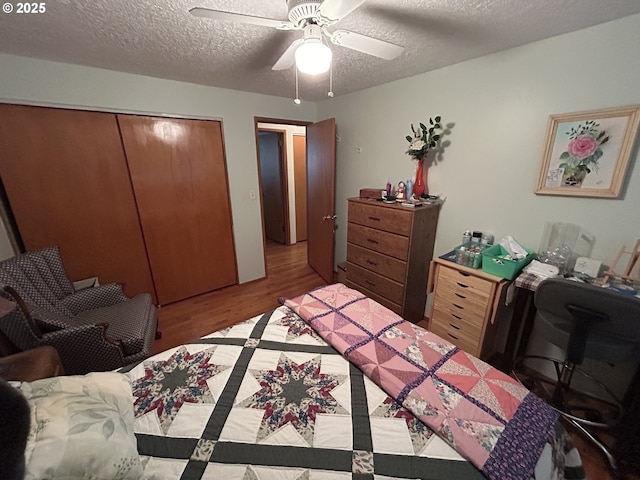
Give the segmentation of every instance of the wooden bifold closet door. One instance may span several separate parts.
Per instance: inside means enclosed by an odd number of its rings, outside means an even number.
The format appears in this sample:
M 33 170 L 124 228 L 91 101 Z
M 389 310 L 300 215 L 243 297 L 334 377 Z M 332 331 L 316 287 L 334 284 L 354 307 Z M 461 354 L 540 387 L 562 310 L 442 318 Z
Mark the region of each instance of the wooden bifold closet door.
M 155 303 L 165 304 L 237 283 L 237 273 L 225 160 L 220 122 L 163 118 L 0 104 L 0 173 L 19 232 L 27 251 L 59 244 L 64 262 L 73 280 L 97 275 L 101 283 L 124 282 L 126 294 L 151 293 Z
M 116 118 L 113 114 L 94 112 L 0 104 L 0 175 L 25 248 L 29 251 L 52 245 L 58 245 L 65 265 L 72 280 L 98 276 L 101 283 L 122 282 L 128 295 L 154 291 L 133 193 Z
M 128 115 L 117 115 L 121 132 L 158 299 L 161 304 L 171 302 L 237 283 L 237 277 L 230 205 L 220 122 L 210 121 L 158 118 Z

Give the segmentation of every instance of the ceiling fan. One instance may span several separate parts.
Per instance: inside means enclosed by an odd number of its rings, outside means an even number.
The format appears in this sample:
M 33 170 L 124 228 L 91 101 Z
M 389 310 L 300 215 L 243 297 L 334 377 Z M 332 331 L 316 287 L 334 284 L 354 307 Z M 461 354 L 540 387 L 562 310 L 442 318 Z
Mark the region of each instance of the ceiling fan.
M 290 68 L 295 62 L 298 69 L 303 73 L 316 74 L 327 71 L 331 63 L 331 51 L 323 41 L 323 35 L 335 44 L 386 60 L 394 59 L 403 51 L 404 47 L 371 37 L 346 30 L 336 30 L 331 32 L 326 28 L 336 23 L 363 4 L 366 0 L 287 0 L 288 10 L 288 21 L 254 16 L 198 7 L 188 10 L 195 16 L 270 27 L 280 30 L 303 30 L 303 38 L 295 40 L 285 51 L 272 67 L 273 70 L 284 70 Z

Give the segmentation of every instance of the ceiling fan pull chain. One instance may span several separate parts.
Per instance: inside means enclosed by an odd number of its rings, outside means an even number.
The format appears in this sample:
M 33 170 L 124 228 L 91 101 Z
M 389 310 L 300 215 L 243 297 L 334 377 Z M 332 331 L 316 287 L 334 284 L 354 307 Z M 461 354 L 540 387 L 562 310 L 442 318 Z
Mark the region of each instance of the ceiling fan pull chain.
M 299 105 L 301 104 L 301 101 L 299 97 L 299 90 L 298 73 L 298 69 L 294 67 L 295 73 L 295 95 L 294 104 Z
M 329 85 L 329 89 L 328 94 L 327 94 L 329 98 L 333 98 L 334 97 L 333 86 L 332 76 L 333 74 L 333 63 L 332 61 L 330 66 Z

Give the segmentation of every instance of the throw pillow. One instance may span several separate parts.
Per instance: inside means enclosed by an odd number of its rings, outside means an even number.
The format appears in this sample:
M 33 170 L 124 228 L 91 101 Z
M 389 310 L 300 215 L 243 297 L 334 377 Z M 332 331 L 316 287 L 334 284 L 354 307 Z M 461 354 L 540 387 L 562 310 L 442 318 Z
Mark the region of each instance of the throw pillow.
M 28 401 L 31 409 L 31 428 L 25 454 L 26 468 L 26 479 L 60 479 L 125 480 L 142 478 L 142 469 L 137 450 L 137 443 L 133 430 L 133 403 L 130 385 L 125 375 L 112 372 L 97 372 L 81 376 L 64 376 L 24 383 L 19 386 Z

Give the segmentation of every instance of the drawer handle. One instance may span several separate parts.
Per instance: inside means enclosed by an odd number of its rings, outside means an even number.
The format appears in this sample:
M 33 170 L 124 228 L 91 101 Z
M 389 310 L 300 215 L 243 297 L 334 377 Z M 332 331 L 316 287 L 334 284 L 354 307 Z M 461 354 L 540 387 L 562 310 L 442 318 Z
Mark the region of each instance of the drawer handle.
M 368 242 L 372 244 L 376 244 L 376 246 L 379 242 L 376 240 L 369 238 L 368 237 L 367 242 Z
M 458 271 L 459 274 L 463 276 L 468 277 L 472 275 L 466 272 Z
M 459 338 L 452 334 L 448 333 L 447 333 L 449 337 L 450 337 L 456 340 L 459 340 Z
M 372 221 L 380 222 L 380 218 L 372 216 L 367 217 Z
M 461 330 L 459 329 L 461 328 L 451 323 L 448 324 L 453 328 L 457 330 Z
M 454 306 L 459 309 L 463 310 L 465 308 L 462 306 L 458 305 L 454 303 L 453 304 Z
M 467 297 L 458 293 L 455 293 L 456 296 L 462 299 L 466 299 Z
M 376 285 L 375 283 L 369 280 L 364 280 L 365 283 L 373 287 L 377 286 Z
M 455 314 L 451 313 L 451 315 L 455 318 L 459 320 L 463 320 L 461 319 L 463 318 Z
M 379 265 L 377 263 L 377 262 L 367 259 L 366 262 L 367 264 L 375 266 Z
M 465 284 L 458 282 L 456 282 L 458 286 L 459 286 L 463 288 L 469 288 L 469 286 Z

